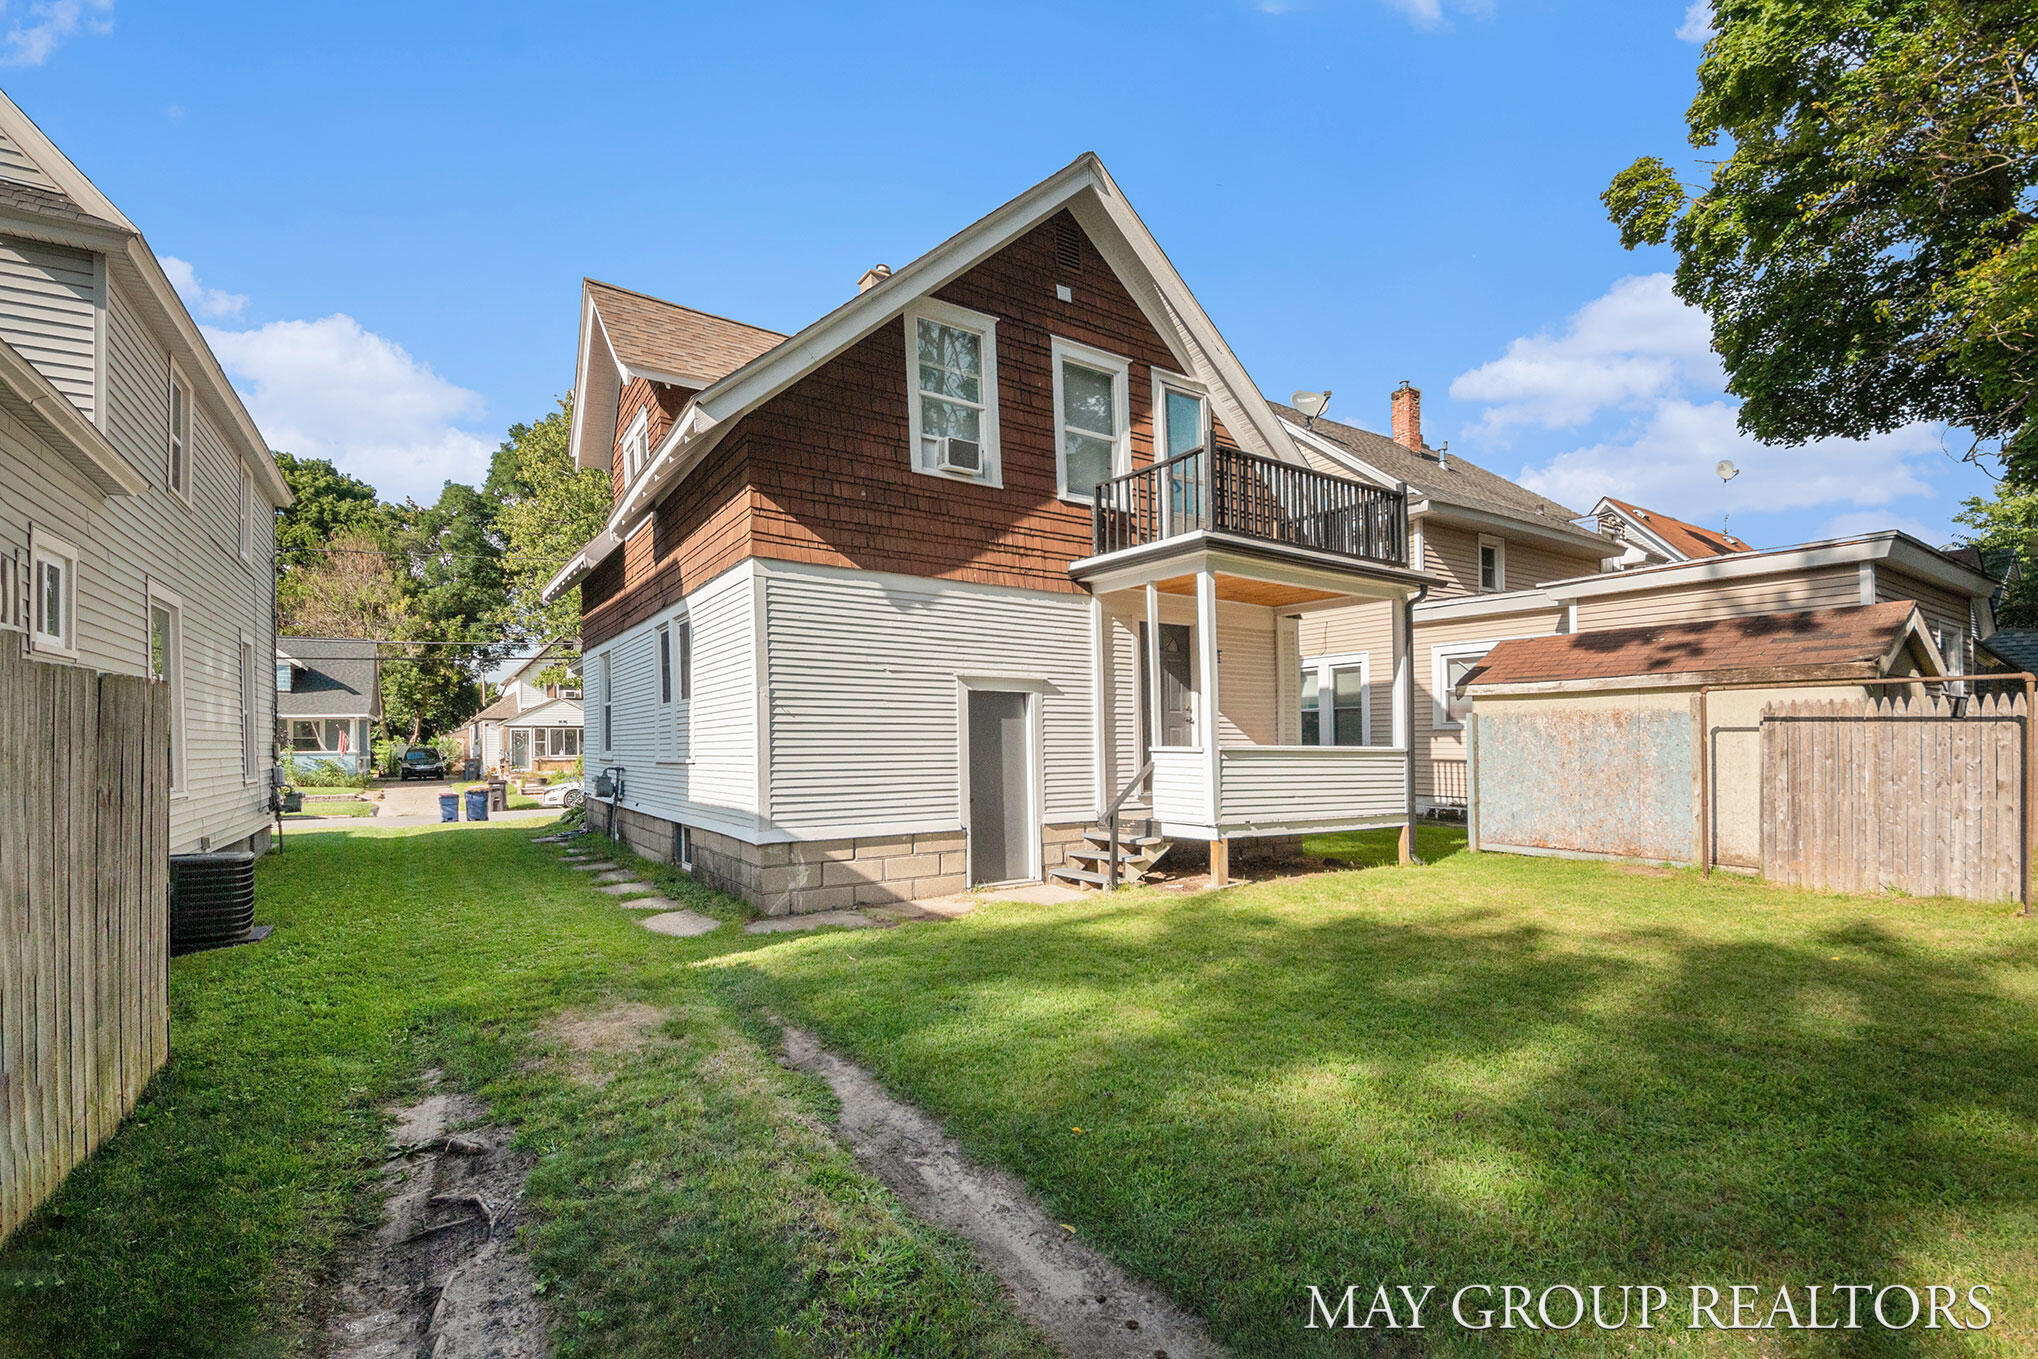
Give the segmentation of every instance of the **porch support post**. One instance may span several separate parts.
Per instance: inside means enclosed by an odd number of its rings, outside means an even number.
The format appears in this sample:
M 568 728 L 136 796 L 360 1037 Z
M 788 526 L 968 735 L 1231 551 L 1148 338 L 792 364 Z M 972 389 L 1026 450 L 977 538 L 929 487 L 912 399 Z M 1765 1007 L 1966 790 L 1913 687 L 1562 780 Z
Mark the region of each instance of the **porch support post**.
M 1399 838 L 1398 859 L 1403 866 L 1415 863 L 1416 797 L 1416 762 L 1414 720 L 1414 688 L 1412 680 L 1413 598 L 1405 596 L 1393 603 L 1392 645 L 1394 660 L 1394 740 L 1405 752 L 1405 817 Z
M 1218 742 L 1220 689 L 1217 608 L 1215 573 L 1207 567 L 1196 572 L 1196 585 L 1198 672 L 1197 718 L 1198 743 L 1205 761 L 1213 822 L 1220 819 L 1221 795 L 1219 784 L 1221 762 Z
M 1148 750 L 1159 748 L 1163 744 L 1162 685 L 1160 668 L 1159 613 L 1158 590 L 1156 584 L 1148 583 L 1144 588 L 1145 620 L 1145 671 L 1146 719 L 1149 725 Z
M 1096 817 L 1101 818 L 1111 798 L 1113 781 L 1109 757 L 1113 747 L 1117 709 L 1115 702 L 1116 678 L 1111 662 L 1108 631 L 1109 621 L 1100 598 L 1092 594 L 1090 604 L 1092 626 L 1093 790 Z

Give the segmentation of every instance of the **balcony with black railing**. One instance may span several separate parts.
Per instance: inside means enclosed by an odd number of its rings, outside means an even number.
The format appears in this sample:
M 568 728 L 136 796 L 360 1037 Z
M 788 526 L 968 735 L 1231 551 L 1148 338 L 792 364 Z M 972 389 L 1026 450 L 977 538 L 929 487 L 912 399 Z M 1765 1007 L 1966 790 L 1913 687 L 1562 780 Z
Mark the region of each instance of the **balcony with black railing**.
M 1093 506 L 1093 552 L 1099 556 L 1204 531 L 1397 567 L 1407 566 L 1408 525 L 1406 497 L 1401 493 L 1232 449 L 1207 446 L 1102 482 L 1096 487 Z

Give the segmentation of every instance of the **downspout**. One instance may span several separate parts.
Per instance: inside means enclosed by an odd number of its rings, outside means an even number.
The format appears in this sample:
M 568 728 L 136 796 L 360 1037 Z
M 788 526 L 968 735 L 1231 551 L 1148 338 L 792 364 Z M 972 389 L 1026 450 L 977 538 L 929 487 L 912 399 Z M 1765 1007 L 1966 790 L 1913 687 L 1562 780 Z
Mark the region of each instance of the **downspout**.
M 1429 594 L 1430 586 L 1425 582 L 1411 595 L 1404 596 L 1401 606 L 1403 612 L 1402 629 L 1408 678 L 1403 699 L 1403 729 L 1407 737 L 1405 788 L 1405 823 L 1401 839 L 1399 859 L 1403 865 L 1418 865 L 1422 862 L 1416 852 L 1416 835 L 1417 815 L 1415 769 L 1416 730 L 1415 723 L 1416 707 L 1414 609 Z

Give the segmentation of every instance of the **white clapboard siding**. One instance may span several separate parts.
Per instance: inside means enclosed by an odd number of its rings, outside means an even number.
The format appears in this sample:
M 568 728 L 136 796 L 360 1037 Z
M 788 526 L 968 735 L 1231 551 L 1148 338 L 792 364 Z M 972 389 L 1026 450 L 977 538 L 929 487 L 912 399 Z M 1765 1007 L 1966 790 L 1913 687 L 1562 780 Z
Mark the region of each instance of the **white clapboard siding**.
M 95 347 L 102 282 L 94 256 L 87 252 L 9 237 L 0 237 L 0 339 L 11 345 L 87 416 L 96 418 L 97 394 Z
M 1208 826 L 1214 822 L 1208 761 L 1201 750 L 1183 748 L 1156 748 L 1152 753 L 1154 768 L 1152 802 L 1155 816 L 1165 825 Z
M 1221 754 L 1220 789 L 1221 822 L 1228 827 L 1255 825 L 1286 826 L 1392 818 L 1405 814 L 1405 754 L 1399 750 L 1365 747 L 1293 747 L 1226 748 Z
M 954 583 L 916 577 L 771 563 L 765 575 L 768 654 L 769 810 L 774 825 L 802 837 L 878 835 L 960 827 L 961 765 L 959 678 L 973 675 L 1025 679 L 1038 684 L 1045 816 L 1049 823 L 1067 823 L 1095 816 L 1090 617 L 1088 597 Z
M 44 189 L 56 191 L 59 187 L 10 135 L 0 131 L 0 178 Z
M 170 800 L 170 852 L 177 853 L 239 841 L 268 825 L 265 765 L 274 723 L 272 620 L 273 516 L 256 513 L 251 555 L 244 559 L 238 545 L 241 492 L 238 465 L 204 399 L 194 407 L 193 494 L 188 501 L 165 486 L 167 355 L 116 288 L 107 299 L 107 433 L 112 443 L 150 479 L 139 495 L 104 497 L 32 431 L 0 412 L 0 556 L 27 549 L 32 530 L 65 538 L 80 552 L 77 606 L 79 664 L 116 674 L 147 674 L 147 598 L 151 581 L 183 600 L 183 719 L 186 742 L 185 787 Z M 244 639 L 255 644 L 254 724 L 259 760 L 255 778 L 244 776 L 242 757 L 240 646 Z
M 757 691 L 754 630 L 755 572 L 747 560 L 688 595 L 679 607 L 635 627 L 586 653 L 585 763 L 590 775 L 612 766 L 624 767 L 625 806 L 662 819 L 758 840 Z M 692 626 L 691 699 L 660 705 L 656 652 L 656 627 L 673 627 L 683 614 Z M 614 738 L 611 750 L 601 751 L 601 666 L 613 663 Z M 677 733 L 669 740 L 662 736 L 668 721 Z M 680 662 L 675 636 L 673 662 Z

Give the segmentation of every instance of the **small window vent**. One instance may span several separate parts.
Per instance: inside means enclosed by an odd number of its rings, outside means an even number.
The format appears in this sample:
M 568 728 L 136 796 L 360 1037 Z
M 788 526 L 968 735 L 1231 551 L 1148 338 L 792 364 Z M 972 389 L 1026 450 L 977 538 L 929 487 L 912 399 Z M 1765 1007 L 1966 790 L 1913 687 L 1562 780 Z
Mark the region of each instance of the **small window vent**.
M 1071 272 L 1081 272 L 1083 258 L 1081 229 L 1072 217 L 1063 214 L 1055 220 L 1055 245 L 1056 263 L 1061 269 Z
M 976 475 L 983 471 L 983 446 L 979 441 L 950 437 L 943 437 L 935 441 L 935 454 L 936 466 L 941 470 Z

